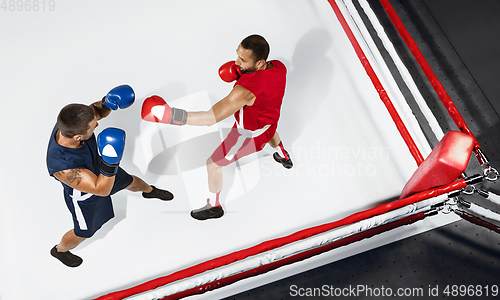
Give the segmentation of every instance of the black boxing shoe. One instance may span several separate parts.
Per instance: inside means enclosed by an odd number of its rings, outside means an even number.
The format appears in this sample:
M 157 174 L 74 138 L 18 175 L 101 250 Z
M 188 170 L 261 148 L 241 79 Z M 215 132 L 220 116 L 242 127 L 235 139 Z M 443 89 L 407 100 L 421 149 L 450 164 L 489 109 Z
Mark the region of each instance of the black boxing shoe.
M 166 190 L 159 189 L 154 186 L 150 186 L 154 189 L 151 192 L 147 193 L 143 192 L 142 195 L 145 198 L 156 198 L 160 199 L 164 201 L 169 201 L 173 199 L 174 197 L 174 195 L 168 191 Z
M 60 261 L 65 265 L 69 267 L 77 267 L 82 264 L 83 260 L 83 259 L 78 256 L 73 254 L 69 251 L 65 252 L 58 252 L 56 247 L 57 245 L 50 250 L 51 255 Z
M 281 157 L 278 153 L 279 152 L 275 152 L 273 155 L 273 159 L 274 157 L 275 161 L 281 164 L 287 169 L 289 169 L 293 167 L 293 162 L 292 164 L 291 158 L 287 151 L 285 149 L 285 152 L 288 157 L 288 159 L 285 159 Z
M 194 219 L 201 220 L 213 219 L 222 217 L 224 214 L 224 212 L 221 206 L 214 206 L 210 205 L 209 200 L 208 198 L 207 201 L 207 205 L 201 208 L 197 209 L 191 211 L 191 215 Z

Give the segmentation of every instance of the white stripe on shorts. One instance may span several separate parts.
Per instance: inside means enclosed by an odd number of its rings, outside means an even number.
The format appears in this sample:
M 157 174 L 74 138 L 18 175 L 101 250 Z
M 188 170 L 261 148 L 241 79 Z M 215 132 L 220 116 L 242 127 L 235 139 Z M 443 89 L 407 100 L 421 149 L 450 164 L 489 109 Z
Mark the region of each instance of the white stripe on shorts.
M 252 131 L 244 128 L 243 125 L 243 108 L 241 108 L 239 112 L 239 122 L 236 122 L 237 126 L 237 129 L 240 135 L 237 140 L 237 141 L 233 147 L 229 150 L 225 157 L 225 159 L 230 160 L 232 160 L 234 156 L 240 149 L 247 138 L 253 138 L 257 137 L 261 135 L 268 130 L 271 125 L 267 125 L 262 128 Z
M 73 188 L 73 193 L 74 194 L 70 195 L 73 201 L 74 208 L 77 221 L 81 230 L 88 230 L 87 225 L 84 217 L 79 205 L 78 206 L 78 201 L 83 201 L 91 197 L 93 194 L 88 193 L 82 196 L 82 195 L 81 191 L 74 189 Z

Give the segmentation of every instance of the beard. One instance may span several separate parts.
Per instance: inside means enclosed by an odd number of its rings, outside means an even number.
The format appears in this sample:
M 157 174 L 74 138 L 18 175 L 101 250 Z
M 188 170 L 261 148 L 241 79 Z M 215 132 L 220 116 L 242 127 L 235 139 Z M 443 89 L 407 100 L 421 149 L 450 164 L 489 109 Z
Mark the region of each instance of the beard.
M 242 74 L 249 74 L 253 73 L 257 71 L 257 67 L 255 66 L 245 69 L 244 69 L 240 67 L 239 67 Z

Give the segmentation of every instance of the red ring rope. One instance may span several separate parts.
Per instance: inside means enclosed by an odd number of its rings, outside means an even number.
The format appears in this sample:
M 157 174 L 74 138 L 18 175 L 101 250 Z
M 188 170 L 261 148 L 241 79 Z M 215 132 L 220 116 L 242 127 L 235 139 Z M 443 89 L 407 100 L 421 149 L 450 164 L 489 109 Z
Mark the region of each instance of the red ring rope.
M 134 287 L 124 290 L 111 293 L 95 299 L 96 300 L 114 300 L 123 299 L 170 283 L 175 281 L 193 276 L 246 258 L 267 251 L 325 232 L 339 227 L 357 222 L 411 204 L 427 199 L 464 188 L 468 184 L 462 179 L 447 185 L 419 193 L 413 195 L 404 199 L 390 203 L 381 205 L 365 211 L 359 212 L 340 220 L 322 225 L 302 230 L 288 236 L 264 242 L 258 245 L 207 261 L 163 277 L 158 278 Z
M 380 0 L 381 3 L 393 24 L 409 48 L 411 52 L 419 64 L 427 78 L 432 85 L 446 109 L 458 127 L 460 131 L 468 134 L 474 138 L 475 149 L 479 149 L 481 148 L 477 140 L 468 127 L 465 121 L 459 112 L 450 96 L 449 96 L 441 83 L 423 56 L 417 45 L 405 27 L 388 0 Z M 478 157 L 480 162 L 483 160 Z
M 408 131 L 396 110 L 377 76 L 356 39 L 350 28 L 334 0 L 328 0 L 351 43 L 366 72 L 370 78 L 380 97 L 380 98 L 386 107 L 394 122 L 402 137 L 406 143 L 409 150 L 418 165 L 419 165 L 424 161 L 423 157 Z
M 204 293 L 233 283 L 246 278 L 259 275 L 276 269 L 285 265 L 291 264 L 340 247 L 356 242 L 393 229 L 402 226 L 411 224 L 423 219 L 427 216 L 424 212 L 421 212 L 393 222 L 376 227 L 352 236 L 347 237 L 338 241 L 305 251 L 283 259 L 246 271 L 224 278 L 169 296 L 162 298 L 162 300 L 169 300 L 180 299 L 185 297 Z
M 487 228 L 494 231 L 498 233 L 500 233 L 500 227 L 487 221 L 468 213 L 464 211 L 455 211 L 455 213 L 465 220 L 477 225 Z

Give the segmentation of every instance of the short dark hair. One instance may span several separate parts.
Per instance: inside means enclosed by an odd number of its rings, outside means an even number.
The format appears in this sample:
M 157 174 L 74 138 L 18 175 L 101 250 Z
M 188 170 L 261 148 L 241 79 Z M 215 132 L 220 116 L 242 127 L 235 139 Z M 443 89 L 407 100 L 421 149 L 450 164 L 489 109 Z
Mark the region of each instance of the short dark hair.
M 270 47 L 268 43 L 265 39 L 265 38 L 259 35 L 255 34 L 247 37 L 241 42 L 241 45 L 244 49 L 251 50 L 255 62 L 262 60 L 267 61 L 268 56 L 270 51 Z
M 93 109 L 89 106 L 81 104 L 69 104 L 64 107 L 60 112 L 57 118 L 57 125 L 62 135 L 66 137 L 71 138 L 78 134 L 82 135 L 86 133 L 89 128 L 89 123 L 95 118 L 95 114 Z

